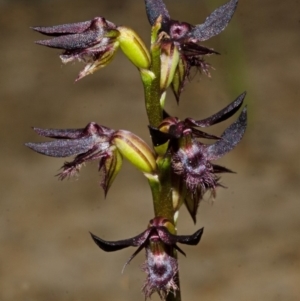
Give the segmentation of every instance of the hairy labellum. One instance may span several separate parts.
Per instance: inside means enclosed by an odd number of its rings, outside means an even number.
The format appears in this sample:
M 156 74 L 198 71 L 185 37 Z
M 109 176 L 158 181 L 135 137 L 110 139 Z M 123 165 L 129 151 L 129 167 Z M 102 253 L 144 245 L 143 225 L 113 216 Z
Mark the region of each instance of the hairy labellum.
M 147 274 L 147 278 L 143 287 L 143 291 L 146 298 L 150 297 L 155 292 L 157 292 L 163 300 L 170 291 L 175 294 L 178 289 L 176 282 L 176 277 L 178 269 L 178 264 L 174 254 L 175 249 L 184 255 L 186 254 L 175 244 L 180 243 L 190 245 L 197 245 L 201 238 L 203 232 L 203 228 L 199 230 L 190 236 L 186 235 L 175 235 L 170 233 L 168 229 L 171 224 L 167 219 L 160 217 L 156 217 L 150 221 L 148 229 L 136 236 L 128 239 L 117 241 L 106 241 L 92 234 L 91 235 L 95 243 L 104 251 L 109 252 L 120 250 L 131 246 L 138 247 L 138 248 L 129 259 L 126 263 L 124 267 L 145 247 L 146 253 L 146 260 L 142 267 L 142 268 Z
M 195 193 L 200 192 L 201 198 L 203 194 L 208 188 L 214 190 L 217 185 L 218 177 L 214 176 L 212 164 L 208 161 L 205 155 L 205 146 L 196 140 L 192 140 L 191 144 L 184 148 L 179 148 L 178 151 L 174 152 L 172 156 L 172 167 L 175 174 L 182 176 L 187 188 L 191 193 Z
M 177 280 L 178 264 L 177 259 L 170 255 L 166 251 L 154 252 L 151 250 L 160 249 L 160 242 L 151 242 L 151 248 L 146 248 L 146 260 L 142 267 L 143 271 L 147 274 L 147 278 L 143 287 L 142 290 L 144 293 L 146 298 L 150 298 L 153 293 L 157 292 L 163 301 L 170 292 L 176 295 L 176 291 L 179 289 L 177 285 Z

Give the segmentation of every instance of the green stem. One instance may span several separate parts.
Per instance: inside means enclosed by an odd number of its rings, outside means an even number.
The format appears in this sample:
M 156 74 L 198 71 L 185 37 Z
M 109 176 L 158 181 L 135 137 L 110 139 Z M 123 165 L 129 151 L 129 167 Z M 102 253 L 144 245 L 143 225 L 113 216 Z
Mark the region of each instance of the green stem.
M 145 101 L 146 110 L 150 125 L 154 127 L 158 127 L 158 126 L 162 120 L 162 110 L 160 102 L 161 93 L 160 86 L 160 50 L 157 44 L 152 49 L 151 54 L 151 58 L 152 64 L 150 70 L 156 76 L 145 83 L 144 79 L 143 81 L 144 85 Z
M 161 102 L 162 92 L 160 86 L 161 63 L 160 54 L 160 46 L 157 42 L 158 32 L 160 28 L 160 22 L 154 25 L 152 32 L 151 43 L 151 65 L 150 70 L 140 70 L 143 84 L 144 85 L 145 101 L 146 110 L 150 125 L 157 128 L 163 119 L 163 111 Z M 157 164 L 158 170 L 156 175 L 148 177 L 149 184 L 151 188 L 153 200 L 154 211 L 155 217 L 165 217 L 173 224 L 175 233 L 174 212 L 172 197 L 171 172 L 171 164 L 170 157 L 166 155 L 161 156 L 157 155 Z M 179 289 L 174 297 L 173 293 L 169 293 L 166 298 L 166 301 L 181 301 L 179 277 L 179 273 L 176 274 L 176 284 Z M 173 257 L 177 258 L 176 251 Z

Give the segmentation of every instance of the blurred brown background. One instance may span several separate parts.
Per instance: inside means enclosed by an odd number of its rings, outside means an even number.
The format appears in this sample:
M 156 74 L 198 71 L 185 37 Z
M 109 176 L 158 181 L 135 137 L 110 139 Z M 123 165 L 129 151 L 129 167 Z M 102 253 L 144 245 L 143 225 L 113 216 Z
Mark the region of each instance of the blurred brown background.
M 31 131 L 31 126 L 47 128 L 79 128 L 92 121 L 117 129 L 121 128 L 131 130 L 149 141 L 143 98 L 143 91 L 137 71 L 120 51 L 110 66 L 74 84 L 74 79 L 83 67 L 80 63 L 63 66 L 58 57 L 59 51 L 35 45 L 33 41 L 44 37 L 30 30 L 30 26 L 59 24 L 88 20 L 96 16 L 103 16 L 116 23 L 133 27 L 149 45 L 149 28 L 142 0 L 105 1 L 65 0 L 0 0 L 1 153 L 0 240 L 1 244 L 0 277 L 0 301 L 143 300 L 140 289 L 146 276 L 139 270 L 145 255 L 140 253 L 121 275 L 122 266 L 135 249 L 130 248 L 116 253 L 104 253 L 93 244 L 88 231 L 110 240 L 133 236 L 143 231 L 153 215 L 150 192 L 144 177 L 126 162 L 105 200 L 100 186 L 96 163 L 90 164 L 81 170 L 79 178 L 61 182 L 54 177 L 64 160 L 41 156 L 24 147 L 23 143 L 43 141 Z M 229 189 L 219 189 L 217 198 L 213 205 L 208 200 L 201 203 L 196 227 L 183 207 L 181 211 L 179 234 L 190 234 L 204 225 L 205 230 L 201 243 L 196 247 L 183 246 L 188 258 L 180 257 L 182 292 L 183 300 L 222 301 L 237 300 L 298 301 L 300 293 L 300 203 L 299 199 L 300 161 L 299 117 L 300 65 L 300 1 L 256 0 L 249 1 L 241 0 L 234 19 L 223 34 L 205 43 L 223 54 L 207 59 L 216 68 L 211 79 L 196 74 L 192 83 L 187 85 L 179 107 L 169 92 L 167 105 L 168 111 L 179 117 L 204 118 L 225 106 L 244 90 L 248 90 L 249 124 L 245 138 L 234 151 L 218 162 L 238 172 L 238 175 L 224 175 L 222 181 Z M 207 14 L 226 1 L 218 0 L 187 0 L 175 1 L 167 0 L 167 5 L 173 18 L 196 23 L 202 22 Z M 216 133 L 222 132 L 226 125 L 216 126 Z

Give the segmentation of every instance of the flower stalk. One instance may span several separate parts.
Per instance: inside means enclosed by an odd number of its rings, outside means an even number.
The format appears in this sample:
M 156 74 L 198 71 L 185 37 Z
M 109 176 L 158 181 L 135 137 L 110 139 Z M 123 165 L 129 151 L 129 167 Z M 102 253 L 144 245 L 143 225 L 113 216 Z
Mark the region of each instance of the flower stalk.
M 205 62 L 204 57 L 220 53 L 198 44 L 222 32 L 231 20 L 237 6 L 238 0 L 230 0 L 210 14 L 202 24 L 193 25 L 189 23 L 175 20 L 171 18 L 163 0 L 145 0 L 146 13 L 151 27 L 151 46 L 149 51 L 137 33 L 130 28 L 116 25 L 102 17 L 96 17 L 89 21 L 46 27 L 32 27 L 36 31 L 52 38 L 37 41 L 36 44 L 64 50 L 60 58 L 64 64 L 77 60 L 85 63 L 85 67 L 79 74 L 76 81 L 108 65 L 120 49 L 139 71 L 144 89 L 145 103 L 152 146 L 148 146 L 141 138 L 130 132 L 122 129 L 116 130 L 91 122 L 85 127 L 78 129 L 47 129 L 33 128 L 37 134 L 55 140 L 38 143 L 27 143 L 26 146 L 38 153 L 53 157 L 76 157 L 71 161 L 65 162 L 59 175 L 61 180 L 77 174 L 84 164 L 91 161 L 98 161 L 98 170 L 103 174 L 100 183 L 106 196 L 122 166 L 123 159 L 127 160 L 144 174 L 148 181 L 152 194 L 154 216 L 145 231 L 133 238 L 113 242 L 104 240 L 92 234 L 93 241 L 103 250 L 107 252 L 116 251 L 131 246 L 139 247 L 126 263 L 125 267 L 143 248 L 146 252 L 146 261 L 141 268 L 147 273 L 147 278 L 142 290 L 147 300 L 156 291 L 163 301 L 181 301 L 177 253 L 185 254 L 176 244 L 198 245 L 203 232 L 203 228 L 191 235 L 177 235 L 177 221 L 180 208 L 184 203 L 195 224 L 198 207 L 207 191 L 215 198 L 217 187 L 222 187 L 219 174 L 233 171 L 211 162 L 220 158 L 233 149 L 241 140 L 245 132 L 247 124 L 247 110 L 245 106 L 239 116 L 221 135 L 212 135 L 201 130 L 231 118 L 242 106 L 246 93 L 242 93 L 234 101 L 218 112 L 207 118 L 199 120 L 188 118 L 181 120 L 168 114 L 164 109 L 167 90 L 171 88 L 178 104 L 185 85 L 189 78 L 190 70 L 194 67 L 209 76 L 209 64 Z M 215 142 L 206 143 L 209 138 Z

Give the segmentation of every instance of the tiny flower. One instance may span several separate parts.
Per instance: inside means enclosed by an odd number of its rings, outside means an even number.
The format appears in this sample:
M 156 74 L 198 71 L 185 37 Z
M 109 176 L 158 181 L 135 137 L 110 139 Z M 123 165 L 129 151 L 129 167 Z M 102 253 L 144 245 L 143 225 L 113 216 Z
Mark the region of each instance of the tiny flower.
M 197 245 L 199 242 L 203 233 L 203 228 L 199 230 L 190 236 L 186 235 L 175 235 L 171 233 L 169 229 L 171 224 L 167 219 L 160 217 L 156 217 L 150 221 L 147 230 L 136 236 L 128 239 L 116 241 L 106 241 L 90 233 L 95 243 L 104 251 L 109 252 L 120 250 L 132 246 L 138 248 L 125 264 L 123 269 L 142 249 L 146 249 L 146 260 L 142 267 L 142 269 L 147 273 L 147 278 L 143 287 L 143 291 L 146 298 L 150 298 L 153 293 L 156 292 L 160 295 L 161 299 L 165 299 L 169 292 L 176 294 L 178 287 L 176 284 L 176 277 L 178 270 L 178 264 L 175 253 L 175 249 L 184 255 L 186 254 L 177 246 L 177 243 L 192 245 Z
M 41 136 L 53 138 L 57 140 L 40 143 L 26 143 L 25 145 L 38 153 L 53 157 L 67 157 L 75 155 L 75 159 L 70 162 L 65 162 L 62 168 L 62 172 L 57 175 L 62 180 L 77 174 L 84 163 L 95 160 L 99 160 L 99 169 L 102 173 L 101 185 L 106 195 L 111 185 L 119 171 L 122 165 L 123 156 L 127 159 L 140 170 L 145 173 L 150 173 L 154 172 L 156 165 L 154 156 L 152 152 L 145 142 L 134 134 L 127 131 L 121 130 L 116 131 L 92 122 L 82 129 L 46 129 L 34 128 L 34 131 Z
M 247 122 L 247 115 L 246 108 L 243 109 L 238 119 L 226 129 L 220 137 L 208 134 L 195 127 L 208 127 L 228 119 L 241 107 L 246 94 L 247 93 L 243 93 L 234 101 L 226 107 L 217 113 L 205 119 L 196 121 L 190 118 L 181 121 L 174 117 L 167 117 L 161 124 L 158 129 L 150 128 L 151 135 L 156 146 L 169 142 L 167 154 L 171 155 L 171 163 L 173 174 L 173 188 L 175 191 L 174 195 L 184 195 L 184 201 L 195 223 L 198 205 L 207 191 L 211 191 L 212 195 L 215 196 L 216 187 L 221 186 L 218 174 L 231 171 L 225 167 L 214 164 L 211 162 L 220 158 L 233 149 L 240 141 L 245 133 Z M 197 138 L 213 139 L 218 140 L 212 144 L 205 144 L 197 140 Z M 174 210 L 177 211 L 183 201 L 176 199 Z
M 150 24 L 153 26 L 160 15 L 162 17 L 161 26 L 161 31 L 166 33 L 170 39 L 178 48 L 180 52 L 180 59 L 176 70 L 172 87 L 177 100 L 178 102 L 186 80 L 192 67 L 195 67 L 209 76 L 209 69 L 210 65 L 205 62 L 203 58 L 204 55 L 218 54 L 216 51 L 197 44 L 199 42 L 205 41 L 219 34 L 226 28 L 232 17 L 237 7 L 238 0 L 232 0 L 215 10 L 211 15 L 207 17 L 203 24 L 193 25 L 186 22 L 182 22 L 171 19 L 163 0 L 145 0 L 146 11 Z
M 67 63 L 76 60 L 86 62 L 86 67 L 80 73 L 76 80 L 76 81 L 89 74 L 91 74 L 100 68 L 105 67 L 113 58 L 115 53 L 119 46 L 119 42 L 117 40 L 119 33 L 114 24 L 101 17 L 97 17 L 90 21 L 47 27 L 33 27 L 34 30 L 46 35 L 53 36 L 53 38 L 49 40 L 42 40 L 36 41 L 37 44 L 54 48 L 63 49 L 64 51 L 60 57 L 63 63 Z

